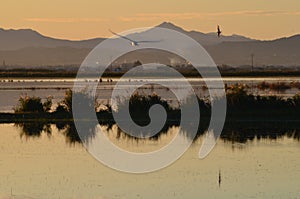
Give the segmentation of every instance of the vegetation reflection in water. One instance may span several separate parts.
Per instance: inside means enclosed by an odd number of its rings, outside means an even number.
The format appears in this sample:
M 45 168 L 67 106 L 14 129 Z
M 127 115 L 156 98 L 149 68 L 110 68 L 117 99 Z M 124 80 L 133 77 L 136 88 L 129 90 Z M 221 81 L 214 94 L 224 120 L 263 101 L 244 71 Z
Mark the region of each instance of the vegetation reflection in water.
M 270 139 L 274 140 L 286 137 L 300 141 L 300 125 L 296 122 L 278 122 L 274 123 L 256 122 L 235 122 L 233 123 L 227 122 L 221 135 L 221 140 L 234 143 L 245 143 L 249 141 L 264 139 Z M 82 122 L 82 125 L 85 127 L 86 131 L 85 137 L 79 137 L 75 126 L 73 122 L 59 122 L 55 123 L 32 122 L 16 123 L 15 127 L 21 130 L 20 135 L 21 137 L 32 138 L 39 138 L 43 133 L 50 137 L 52 132 L 52 128 L 56 127 L 66 138 L 67 142 L 73 144 L 75 143 L 88 142 L 93 139 L 98 132 L 96 126 L 89 122 Z M 110 123 L 103 123 L 98 125 L 108 137 L 111 132 L 116 140 L 134 140 L 138 142 L 145 139 L 133 137 L 122 131 L 116 124 Z M 171 129 L 178 128 L 181 135 L 191 140 L 188 129 L 181 129 L 180 126 L 170 125 L 163 130 L 159 132 L 154 136 L 147 138 L 147 140 L 158 141 L 163 135 L 167 135 Z M 199 127 L 196 140 L 207 133 L 207 128 L 203 128 Z
M 276 139 L 285 136 L 291 137 L 299 140 L 300 134 L 300 125 L 299 121 L 300 115 L 300 95 L 296 95 L 292 98 L 285 99 L 277 96 L 271 96 L 265 97 L 248 94 L 243 85 L 236 85 L 231 87 L 227 88 L 227 116 L 224 129 L 221 135 L 221 139 L 234 142 L 245 143 L 250 140 L 263 138 Z M 16 118 L 15 123 L 17 127 L 22 129 L 21 136 L 32 137 L 39 137 L 43 132 L 51 137 L 51 124 L 54 124 L 66 137 L 69 143 L 74 143 L 87 142 L 95 137 L 96 133 L 95 131 L 97 124 L 105 128 L 107 132 L 111 131 L 112 127 L 116 125 L 112 115 L 113 108 L 109 105 L 103 105 L 107 108 L 97 111 L 98 121 L 89 120 L 89 115 L 82 114 L 86 117 L 81 123 L 80 129 L 76 129 L 72 116 L 72 93 L 69 89 L 66 93 L 64 100 L 60 102 L 54 112 L 49 112 L 52 103 L 49 97 L 43 104 L 40 98 L 20 98 L 20 102 L 15 111 L 15 115 L 11 116 Z M 167 134 L 170 128 L 176 127 L 180 129 L 179 133 L 190 139 L 193 139 L 188 126 L 184 127 L 180 126 L 180 109 L 172 107 L 167 102 L 156 95 L 141 95 L 137 94 L 132 97 L 119 102 L 118 107 L 120 110 L 125 103 L 129 103 L 130 112 L 131 116 L 135 123 L 142 126 L 147 125 L 150 121 L 148 113 L 150 107 L 155 104 L 159 104 L 163 106 L 167 113 L 167 121 L 160 132 L 148 139 L 155 140 L 159 140 L 162 135 Z M 211 102 L 198 98 L 201 115 L 201 119 L 197 133 L 197 137 L 204 135 L 207 131 L 210 119 Z M 85 102 L 86 109 L 94 109 L 95 103 L 87 96 L 81 93 L 78 93 Z M 117 127 L 116 139 L 120 139 L 125 137 L 139 141 L 140 139 L 130 136 Z M 140 132 L 141 137 L 148 137 L 146 132 Z M 189 106 L 188 100 L 180 104 L 183 106 Z M 79 138 L 77 131 L 84 132 Z M 0 119 L 5 119 L 6 115 Z

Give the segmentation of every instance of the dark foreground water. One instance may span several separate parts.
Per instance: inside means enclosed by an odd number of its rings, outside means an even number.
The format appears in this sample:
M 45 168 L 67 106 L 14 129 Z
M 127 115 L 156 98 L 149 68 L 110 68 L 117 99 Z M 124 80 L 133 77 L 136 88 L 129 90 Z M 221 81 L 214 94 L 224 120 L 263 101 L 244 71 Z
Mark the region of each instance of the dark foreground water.
M 116 171 L 109 168 L 96 161 L 83 147 L 80 143 L 75 141 L 69 136 L 67 129 L 58 130 L 57 126 L 52 124 L 42 128 L 41 132 L 30 133 L 30 128 L 13 124 L 0 124 L 0 198 L 58 198 L 65 199 L 70 198 L 75 199 L 126 198 L 130 199 L 139 198 L 179 198 L 277 198 L 298 198 L 300 194 L 300 155 L 300 145 L 299 138 L 294 136 L 292 128 L 288 133 L 279 132 L 274 136 L 256 137 L 249 139 L 220 139 L 212 152 L 203 160 L 198 159 L 198 154 L 203 138 L 199 137 L 192 146 L 180 159 L 170 166 L 157 172 L 145 174 L 129 174 Z M 178 127 L 170 127 L 168 132 L 163 134 L 156 140 L 134 140 L 130 138 L 121 136 L 115 126 L 111 128 L 101 127 L 110 140 L 121 148 L 135 152 L 143 152 L 156 150 L 162 147 L 173 138 Z M 256 129 L 257 135 L 264 135 L 265 129 Z M 222 179 L 220 187 L 218 181 L 220 169 Z

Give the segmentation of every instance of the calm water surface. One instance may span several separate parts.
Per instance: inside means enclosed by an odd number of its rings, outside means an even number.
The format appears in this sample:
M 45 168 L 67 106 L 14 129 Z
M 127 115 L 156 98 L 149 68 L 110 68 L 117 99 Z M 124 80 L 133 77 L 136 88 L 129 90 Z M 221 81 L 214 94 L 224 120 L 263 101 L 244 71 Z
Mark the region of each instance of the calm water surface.
M 201 144 L 201 136 L 184 155 L 177 162 L 166 168 L 156 172 L 145 174 L 129 174 L 116 171 L 109 168 L 96 161 L 79 143 L 71 143 L 65 136 L 63 131 L 59 131 L 55 126 L 51 124 L 52 134 L 44 132 L 39 136 L 28 136 L 18 127 L 13 124 L 0 124 L 0 198 L 64 198 L 92 198 L 96 199 L 103 198 L 151 198 L 249 198 L 300 198 L 300 160 L 299 156 L 300 150 L 300 144 L 299 140 L 284 136 L 275 140 L 264 139 L 249 141 L 243 144 L 220 140 L 209 156 L 202 160 L 198 159 L 198 154 Z M 108 132 L 104 131 L 114 143 L 125 149 L 138 152 L 150 151 L 161 147 L 171 140 L 174 135 L 176 128 L 169 128 L 168 133 L 161 136 L 158 140 L 138 141 L 126 138 L 116 139 L 117 131 L 113 128 Z M 221 171 L 222 181 L 220 187 L 218 181 L 219 170 Z

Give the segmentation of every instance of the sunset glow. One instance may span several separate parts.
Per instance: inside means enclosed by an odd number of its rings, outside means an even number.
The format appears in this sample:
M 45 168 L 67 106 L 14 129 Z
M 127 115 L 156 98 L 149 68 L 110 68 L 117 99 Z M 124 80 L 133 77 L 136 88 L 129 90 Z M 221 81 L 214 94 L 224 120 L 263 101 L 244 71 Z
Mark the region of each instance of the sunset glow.
M 51 1 L 39 0 L 29 0 L 23 1 L 13 0 L 9 1 L 5 0 L 1 2 L 0 23 L 0 28 L 11 29 L 30 28 L 36 30 L 45 35 L 53 37 L 69 39 L 84 39 L 96 37 L 106 37 L 112 35 L 107 29 L 112 29 L 118 32 L 133 28 L 157 25 L 165 21 L 171 22 L 187 30 L 194 30 L 202 32 L 214 32 L 217 24 L 222 25 L 224 35 L 238 34 L 258 39 L 273 39 L 281 37 L 294 35 L 300 32 L 300 27 L 298 23 L 300 19 L 300 1 L 296 0 L 288 0 L 284 1 L 280 0 L 267 1 L 255 0 L 246 0 L 242 1 L 238 0 L 215 1 L 199 0 L 176 1 L 171 0 L 157 1 L 159 0 L 147 1 L 129 0 L 125 1 L 119 0 L 105 1 L 93 0 L 87 1 L 55 0 Z

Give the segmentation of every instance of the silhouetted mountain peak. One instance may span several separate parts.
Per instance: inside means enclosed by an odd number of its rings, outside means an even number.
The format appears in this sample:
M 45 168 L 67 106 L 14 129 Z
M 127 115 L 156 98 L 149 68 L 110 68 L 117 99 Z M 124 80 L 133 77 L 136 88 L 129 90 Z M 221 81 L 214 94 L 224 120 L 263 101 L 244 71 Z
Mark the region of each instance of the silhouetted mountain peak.
M 164 22 L 156 26 L 157 27 L 165 28 L 173 30 L 176 30 L 181 32 L 185 32 L 185 30 L 178 26 L 177 26 L 174 24 L 170 22 Z
M 205 33 L 193 30 L 189 31 L 187 31 L 180 27 L 172 23 L 168 22 L 164 22 L 160 24 L 156 27 L 161 27 L 166 28 L 180 32 L 185 34 L 191 37 L 195 40 L 199 42 L 201 44 L 205 46 L 210 45 L 215 45 L 224 42 L 237 42 L 254 41 L 253 39 L 238 35 L 229 35 L 231 36 L 223 35 L 219 38 L 215 32 L 207 33 Z
M 300 35 L 295 35 L 290 37 L 286 37 L 274 40 L 265 41 L 255 40 L 242 36 L 234 34 L 229 36 L 225 35 L 218 37 L 216 32 L 208 33 L 204 33 L 196 31 L 187 31 L 180 27 L 170 22 L 164 22 L 156 26 L 175 30 L 187 35 L 205 47 L 205 48 L 215 61 L 219 65 L 225 64 L 234 66 L 247 65 L 250 61 L 250 54 L 255 53 L 255 66 L 272 65 L 299 65 L 300 61 L 300 56 L 298 50 L 300 46 Z M 51 65 L 70 64 L 80 64 L 88 52 L 102 41 L 104 38 L 98 38 L 79 41 L 74 41 L 51 38 L 43 35 L 36 31 L 29 29 L 23 29 L 17 30 L 11 29 L 7 30 L 0 27 L 0 60 L 4 60 L 11 65 L 42 65 L 47 64 Z M 157 60 L 167 60 L 169 55 L 159 54 L 160 58 Z M 144 34 L 137 32 L 137 35 Z

